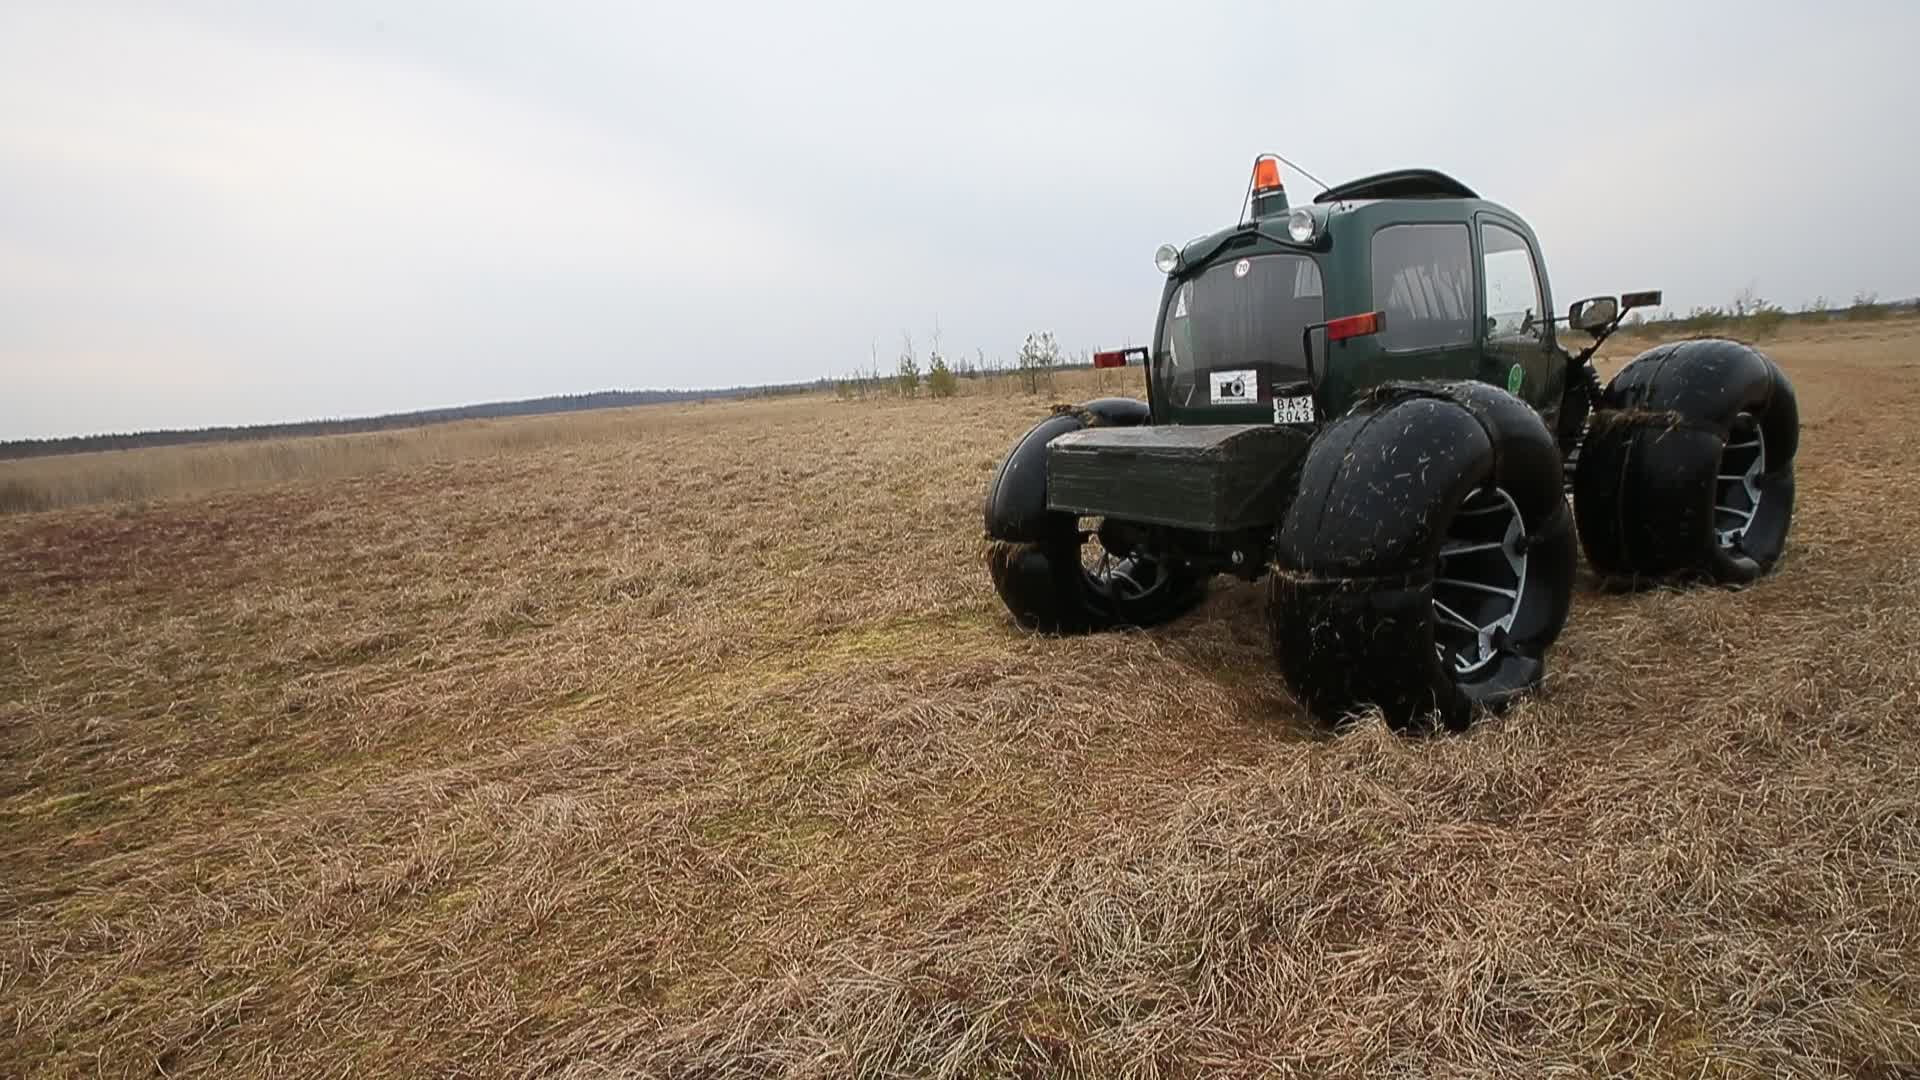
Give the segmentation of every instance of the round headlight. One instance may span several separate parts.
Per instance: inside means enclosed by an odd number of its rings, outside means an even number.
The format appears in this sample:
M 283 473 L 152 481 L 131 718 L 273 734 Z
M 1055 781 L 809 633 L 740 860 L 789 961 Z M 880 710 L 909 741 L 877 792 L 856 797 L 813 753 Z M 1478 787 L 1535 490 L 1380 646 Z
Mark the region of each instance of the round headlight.
M 1163 244 L 1157 250 L 1154 257 L 1154 262 L 1157 269 L 1164 274 L 1172 274 L 1178 266 L 1180 261 L 1180 250 L 1171 244 Z
M 1290 238 L 1297 243 L 1308 243 L 1314 238 L 1317 224 L 1312 214 L 1304 209 L 1294 209 L 1289 213 L 1287 227 Z

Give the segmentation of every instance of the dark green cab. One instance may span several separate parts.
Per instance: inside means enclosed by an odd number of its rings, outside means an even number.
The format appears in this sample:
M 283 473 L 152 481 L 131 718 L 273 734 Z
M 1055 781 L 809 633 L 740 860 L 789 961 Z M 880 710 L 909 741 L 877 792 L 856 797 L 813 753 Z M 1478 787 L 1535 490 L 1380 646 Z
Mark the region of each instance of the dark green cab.
M 1438 172 L 1407 169 L 1327 189 L 1309 205 L 1288 208 L 1284 197 L 1263 196 L 1250 220 L 1183 245 L 1163 290 L 1150 365 L 1150 400 L 1155 423 L 1212 424 L 1273 421 L 1276 400 L 1311 392 L 1321 418 L 1340 414 L 1364 389 L 1402 379 L 1472 379 L 1499 386 L 1535 407 L 1552 426 L 1557 420 L 1566 384 L 1566 358 L 1556 341 L 1550 284 L 1538 240 L 1521 217 Z M 1331 341 L 1321 324 L 1379 311 L 1378 331 Z

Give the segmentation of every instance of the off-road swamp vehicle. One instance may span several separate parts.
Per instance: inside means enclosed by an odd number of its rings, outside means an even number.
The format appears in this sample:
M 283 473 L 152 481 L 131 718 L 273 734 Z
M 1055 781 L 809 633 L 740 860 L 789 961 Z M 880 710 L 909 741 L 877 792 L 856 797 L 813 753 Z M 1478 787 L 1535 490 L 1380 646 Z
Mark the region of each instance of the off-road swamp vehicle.
M 1097 355 L 1100 367 L 1141 360 L 1147 399 L 1106 398 L 1057 409 L 1020 439 L 992 476 L 984 506 L 991 578 L 1018 625 L 1066 634 L 1163 623 L 1194 607 L 1214 574 L 1269 580 L 1270 637 L 1287 684 L 1314 715 L 1333 722 L 1375 705 L 1398 727 L 1459 726 L 1541 683 L 1546 655 L 1570 612 L 1578 546 L 1604 581 L 1674 580 L 1743 584 L 1770 570 L 1784 548 L 1793 509 L 1798 413 L 1790 382 L 1769 358 L 1741 342 L 1709 338 L 1661 345 L 1635 358 L 1602 387 L 1591 358 L 1631 308 L 1659 304 L 1659 292 L 1585 298 L 1556 318 L 1538 239 L 1522 218 L 1438 172 L 1410 168 L 1326 188 L 1306 206 L 1289 206 L 1276 158 L 1260 157 L 1240 224 L 1156 254 L 1165 282 L 1152 347 Z M 1560 347 L 1563 331 L 1588 339 L 1577 351 Z

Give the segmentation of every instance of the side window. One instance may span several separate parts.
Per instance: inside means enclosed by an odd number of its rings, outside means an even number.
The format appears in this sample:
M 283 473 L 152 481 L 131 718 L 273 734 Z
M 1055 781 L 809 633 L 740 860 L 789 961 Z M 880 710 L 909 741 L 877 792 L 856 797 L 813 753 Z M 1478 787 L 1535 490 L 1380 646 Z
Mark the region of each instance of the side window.
M 1470 235 L 1466 224 L 1410 224 L 1385 227 L 1374 234 L 1371 249 L 1374 306 L 1387 314 L 1379 342 L 1385 350 L 1424 350 L 1469 344 L 1473 340 Z
M 1544 339 L 1547 324 L 1543 317 L 1538 278 L 1532 254 L 1524 238 L 1511 229 L 1490 222 L 1482 224 L 1483 272 L 1488 339 L 1523 337 L 1535 341 Z

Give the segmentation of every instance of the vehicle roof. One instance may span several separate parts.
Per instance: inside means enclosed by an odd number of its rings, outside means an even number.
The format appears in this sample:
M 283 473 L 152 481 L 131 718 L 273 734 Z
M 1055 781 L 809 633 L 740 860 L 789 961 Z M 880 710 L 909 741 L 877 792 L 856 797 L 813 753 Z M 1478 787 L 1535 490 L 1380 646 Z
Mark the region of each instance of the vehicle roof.
M 1438 211 L 1438 203 L 1461 202 L 1464 215 L 1480 209 L 1494 210 L 1518 222 L 1522 220 L 1510 210 L 1486 200 L 1457 180 L 1434 169 L 1408 168 L 1379 173 L 1338 184 L 1319 193 L 1312 201 L 1328 219 L 1366 212 L 1369 208 L 1398 203 L 1418 203 Z M 1190 267 L 1209 260 L 1234 239 L 1252 233 L 1285 248 L 1292 247 L 1284 238 L 1261 230 L 1258 219 L 1252 219 L 1197 237 L 1181 246 L 1183 255 Z
M 1441 198 L 1446 199 L 1478 199 L 1478 195 L 1459 181 L 1443 173 L 1429 169 L 1412 168 L 1389 171 L 1357 179 L 1327 188 L 1312 200 L 1318 204 L 1358 200 Z

